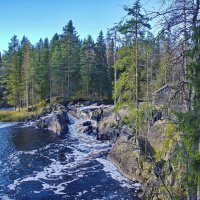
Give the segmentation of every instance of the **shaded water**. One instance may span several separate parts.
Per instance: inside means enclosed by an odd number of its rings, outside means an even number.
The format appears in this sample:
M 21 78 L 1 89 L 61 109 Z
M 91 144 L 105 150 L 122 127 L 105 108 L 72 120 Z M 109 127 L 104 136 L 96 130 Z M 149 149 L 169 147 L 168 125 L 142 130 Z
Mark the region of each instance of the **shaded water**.
M 97 141 L 93 138 L 82 134 L 76 133 L 75 124 L 70 126 L 70 133 L 64 138 L 60 138 L 50 131 L 43 131 L 29 127 L 23 126 L 23 124 L 9 123 L 0 123 L 0 199 L 14 199 L 18 200 L 37 199 L 41 200 L 74 199 L 106 199 L 138 199 L 135 196 L 135 189 L 132 188 L 132 183 L 120 174 L 116 168 L 106 159 L 106 155 L 110 148 L 110 143 Z

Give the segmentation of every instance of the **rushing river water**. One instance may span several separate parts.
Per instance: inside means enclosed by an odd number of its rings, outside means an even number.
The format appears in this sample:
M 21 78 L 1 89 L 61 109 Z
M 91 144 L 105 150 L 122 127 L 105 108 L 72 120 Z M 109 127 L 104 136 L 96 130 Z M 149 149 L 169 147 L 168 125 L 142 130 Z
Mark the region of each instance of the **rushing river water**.
M 15 123 L 0 123 L 0 199 L 5 200 L 11 199 L 20 200 L 28 200 L 32 199 L 41 200 L 67 200 L 84 199 L 88 200 L 99 199 L 114 199 L 118 200 L 125 199 L 138 199 L 132 186 L 133 184 L 119 173 L 115 166 L 106 159 L 106 155 L 110 148 L 110 143 L 97 141 L 90 136 L 76 133 L 75 124 L 70 125 L 70 133 L 64 138 L 60 138 L 49 131 L 43 131 L 30 127 Z

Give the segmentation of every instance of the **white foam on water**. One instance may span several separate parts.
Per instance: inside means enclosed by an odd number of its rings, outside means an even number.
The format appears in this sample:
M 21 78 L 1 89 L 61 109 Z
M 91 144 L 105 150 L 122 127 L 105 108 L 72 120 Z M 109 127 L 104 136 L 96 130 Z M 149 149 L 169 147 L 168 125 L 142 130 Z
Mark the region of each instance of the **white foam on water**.
M 11 199 L 6 195 L 5 195 L 1 197 L 1 200 L 13 200 L 15 199 Z
M 77 128 L 75 127 L 78 127 L 84 123 L 82 122 L 86 121 L 82 119 L 77 120 L 75 117 L 70 116 L 70 120 L 74 123 L 69 126 L 70 133 L 74 138 L 78 138 L 79 141 L 78 148 L 82 150 L 91 150 L 100 149 L 104 150 L 109 148 L 109 150 L 111 146 L 111 142 L 109 141 L 104 141 L 104 142 L 96 140 L 93 136 L 87 135 L 83 133 L 77 132 Z
M 82 106 L 80 109 L 80 111 L 83 111 L 93 109 L 98 109 L 104 107 L 102 108 L 107 108 L 110 106 L 102 105 L 99 106 L 95 105 L 92 105 L 88 106 Z
M 39 152 L 37 151 L 39 150 L 33 150 L 29 151 L 19 151 L 20 154 L 25 154 L 34 155 Z
M 87 190 L 83 190 L 85 191 L 79 192 L 78 193 L 76 197 L 80 197 L 84 194 L 89 192 Z
M 80 111 L 84 111 L 90 109 L 97 109 L 101 107 L 96 105 L 95 105 L 92 105 L 88 106 L 82 106 L 80 109 Z
M 137 190 L 138 190 L 143 186 L 139 183 L 134 183 L 133 186 L 136 190 L 135 192 L 137 192 Z
M 111 147 L 111 142 L 107 141 L 108 142 L 97 141 L 93 136 L 89 136 L 85 134 L 77 132 L 76 126 L 83 121 L 77 119 L 71 116 L 70 115 L 70 120 L 75 122 L 69 126 L 70 132 L 70 137 L 76 141 L 69 146 L 72 151 L 68 153 L 64 153 L 66 158 L 65 164 L 53 158 L 47 157 L 51 162 L 48 166 L 44 167 L 42 171 L 35 171 L 29 176 L 23 177 L 15 180 L 7 187 L 11 190 L 16 190 L 22 183 L 34 181 L 38 181 L 42 184 L 43 190 L 49 190 L 57 194 L 66 194 L 63 192 L 67 185 L 81 178 L 89 171 L 92 173 L 97 173 L 96 166 L 83 167 L 92 160 L 96 160 L 104 166 L 103 169 L 106 172 L 114 179 L 120 182 L 123 187 L 133 188 L 133 186 L 130 180 L 123 176 L 113 164 L 109 161 L 105 159 L 101 158 L 97 158 L 100 153 L 108 151 Z M 55 149 L 55 144 L 49 144 L 39 150 L 35 150 L 27 152 L 18 152 L 21 154 L 29 154 L 33 155 L 42 152 L 43 149 L 45 153 L 43 156 L 52 154 L 59 155 L 59 148 L 66 147 L 67 139 L 61 141 Z M 70 180 L 60 183 L 64 179 L 61 178 L 65 175 L 72 175 Z M 59 183 L 48 183 L 52 180 L 61 180 Z M 77 195 L 81 195 L 89 191 L 83 191 Z M 40 193 L 40 191 L 34 191 L 34 193 Z M 92 190 L 95 191 L 95 188 Z
M 55 194 L 56 194 L 60 195 L 61 193 L 61 195 L 66 193 L 62 192 L 65 188 L 63 185 L 66 185 L 62 183 L 55 186 L 56 185 L 52 185 L 45 183 L 43 185 L 42 183 L 43 189 L 44 190 L 53 190 Z
M 133 185 L 130 180 L 122 175 L 119 171 L 116 166 L 106 159 L 100 158 L 95 159 L 102 164 L 104 165 L 103 170 L 109 174 L 110 174 L 111 177 L 116 180 L 120 182 L 122 187 L 132 188 L 133 186 Z
M 29 122 L 27 123 L 22 123 L 20 126 L 20 128 L 33 127 L 34 127 L 34 122 Z
M 14 126 L 18 124 L 18 122 L 0 122 L 0 129 Z
M 44 190 L 49 189 L 47 190 L 51 190 L 56 194 L 64 194 L 62 191 L 66 185 L 78 179 L 83 176 L 84 172 L 84 171 L 79 172 L 72 180 L 59 184 L 51 186 L 53 185 L 51 185 L 46 183 L 45 180 L 55 180 L 57 179 L 62 180 L 62 176 L 66 174 L 66 171 L 70 170 L 68 169 L 72 169 L 72 170 L 71 174 L 75 174 L 73 170 L 73 168 L 74 168 L 78 167 L 82 162 L 82 164 L 88 161 L 85 158 L 85 154 L 77 150 L 75 150 L 71 156 L 74 155 L 74 162 L 70 162 L 64 165 L 61 162 L 51 158 L 52 162 L 49 166 L 45 167 L 44 167 L 43 171 L 39 172 L 33 172 L 33 174 L 34 175 L 23 178 L 14 180 L 14 182 L 7 187 L 11 190 L 16 190 L 16 189 L 21 183 L 25 182 L 38 181 L 42 183 L 43 187 Z M 71 173 L 67 173 L 68 175 Z

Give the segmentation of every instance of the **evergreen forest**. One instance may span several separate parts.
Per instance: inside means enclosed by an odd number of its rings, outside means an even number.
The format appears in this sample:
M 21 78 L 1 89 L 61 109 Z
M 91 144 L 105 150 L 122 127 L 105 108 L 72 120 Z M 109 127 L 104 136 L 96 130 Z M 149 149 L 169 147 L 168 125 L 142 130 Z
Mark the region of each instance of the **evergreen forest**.
M 167 126 L 166 130 L 167 137 L 164 148 L 171 151 L 173 155 L 171 160 L 173 169 L 176 173 L 181 172 L 184 181 L 171 188 L 165 179 L 167 172 L 158 174 L 162 186 L 161 190 L 168 199 L 179 199 L 179 188 L 185 188 L 180 193 L 186 195 L 188 200 L 199 199 L 200 175 L 200 51 L 200 0 L 193 0 L 160 1 L 163 9 L 157 10 L 145 10 L 139 0 L 135 0 L 132 5 L 123 5 L 126 15 L 112 27 L 104 34 L 100 29 L 98 39 L 94 38 L 89 34 L 85 39 L 81 38 L 76 30 L 76 25 L 71 19 L 62 30 L 62 34 L 55 33 L 51 38 L 41 38 L 36 44 L 32 44 L 25 35 L 20 42 L 16 34 L 12 37 L 8 45 L 8 49 L 0 54 L 0 103 L 14 106 L 17 111 L 34 109 L 34 106 L 42 101 L 52 102 L 58 99 L 69 101 L 77 99 L 88 100 L 106 100 L 112 102 L 115 106 L 115 113 L 127 105 L 129 109 L 128 114 L 123 123 L 130 124 L 136 137 L 146 136 L 149 132 L 152 125 L 151 118 L 153 110 L 161 109 L 166 120 Z M 173 90 L 169 103 L 161 107 L 154 103 L 154 96 L 164 88 L 169 88 Z

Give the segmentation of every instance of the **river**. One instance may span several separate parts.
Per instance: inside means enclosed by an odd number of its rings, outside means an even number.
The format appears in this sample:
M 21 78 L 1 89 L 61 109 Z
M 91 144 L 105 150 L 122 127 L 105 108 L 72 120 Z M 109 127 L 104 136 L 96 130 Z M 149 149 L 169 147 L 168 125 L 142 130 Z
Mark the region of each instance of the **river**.
M 129 180 L 120 174 L 116 167 L 105 158 L 111 146 L 110 142 L 103 142 L 97 141 L 91 136 L 87 136 L 76 132 L 76 120 L 72 119 L 73 123 L 70 127 L 70 134 L 65 135 L 65 138 L 61 138 L 55 134 L 49 131 L 42 131 L 38 129 L 18 123 L 6 123 L 0 122 L 0 199 L 5 200 L 13 199 L 14 200 L 27 200 L 31 199 L 42 200 L 77 200 L 87 199 L 85 200 L 101 199 L 110 200 L 108 199 L 125 200 L 133 199 L 137 200 L 136 191 L 133 187 L 133 183 Z

